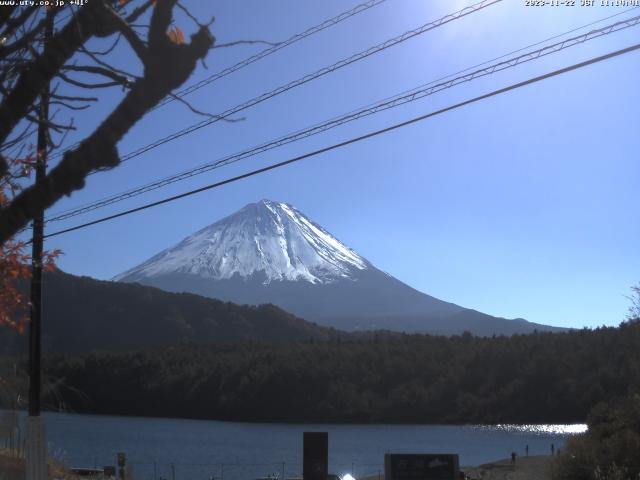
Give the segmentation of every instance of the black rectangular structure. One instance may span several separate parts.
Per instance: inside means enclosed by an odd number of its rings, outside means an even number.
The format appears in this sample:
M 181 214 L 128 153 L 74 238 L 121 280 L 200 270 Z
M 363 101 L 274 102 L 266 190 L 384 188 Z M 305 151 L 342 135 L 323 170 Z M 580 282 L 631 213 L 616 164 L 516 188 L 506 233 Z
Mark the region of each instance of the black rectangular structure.
M 328 432 L 303 432 L 303 480 L 327 480 L 328 470 Z
M 385 454 L 385 480 L 459 480 L 459 459 L 457 454 Z

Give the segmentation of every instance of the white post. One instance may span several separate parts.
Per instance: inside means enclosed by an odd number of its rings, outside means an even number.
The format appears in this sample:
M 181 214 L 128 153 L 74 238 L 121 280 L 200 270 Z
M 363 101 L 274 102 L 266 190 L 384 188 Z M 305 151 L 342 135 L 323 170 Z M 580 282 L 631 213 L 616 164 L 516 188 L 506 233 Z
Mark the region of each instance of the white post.
M 27 424 L 26 453 L 26 480 L 48 480 L 47 453 L 47 443 L 46 436 L 45 421 L 42 416 L 28 416 L 26 420 Z

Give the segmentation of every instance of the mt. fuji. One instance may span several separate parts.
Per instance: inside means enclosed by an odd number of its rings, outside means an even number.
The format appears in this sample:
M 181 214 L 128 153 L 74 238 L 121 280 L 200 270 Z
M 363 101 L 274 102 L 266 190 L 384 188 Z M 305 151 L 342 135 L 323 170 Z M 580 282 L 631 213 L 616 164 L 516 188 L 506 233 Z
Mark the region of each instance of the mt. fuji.
M 273 303 L 307 320 L 345 330 L 370 330 L 375 329 L 442 334 L 461 333 L 466 330 L 479 335 L 523 333 L 538 330 L 551 330 L 556 328 L 527 322 L 521 319 L 509 320 L 490 316 L 443 301 L 417 291 L 377 268 L 289 204 L 263 200 L 246 206 L 237 212 L 189 236 L 176 245 L 155 255 L 140 265 L 114 277 L 116 281 L 141 283 L 174 292 L 189 292 L 242 304 L 256 304 Z
M 262 284 L 267 285 L 274 281 L 304 281 L 313 284 L 330 283 L 339 279 L 352 278 L 352 271 L 364 270 L 370 267 L 367 261 L 312 222 L 290 205 L 265 200 L 246 206 L 238 212 L 189 236 L 177 245 L 153 257 L 146 262 L 114 278 L 128 281 L 171 274 L 189 274 L 211 280 L 228 280 L 236 276 L 246 279 L 257 275 L 264 276 Z

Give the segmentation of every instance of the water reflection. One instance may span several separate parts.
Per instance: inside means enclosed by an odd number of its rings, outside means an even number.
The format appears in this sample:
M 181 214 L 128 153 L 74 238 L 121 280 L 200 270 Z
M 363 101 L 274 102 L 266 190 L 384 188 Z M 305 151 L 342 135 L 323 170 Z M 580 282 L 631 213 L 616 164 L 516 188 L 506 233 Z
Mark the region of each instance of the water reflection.
M 547 435 L 551 434 L 556 435 L 572 435 L 584 433 L 586 432 L 588 428 L 586 424 L 536 424 L 524 425 L 502 424 L 496 425 L 482 425 L 473 427 L 475 428 L 483 430 L 499 430 L 507 433 L 533 435 Z

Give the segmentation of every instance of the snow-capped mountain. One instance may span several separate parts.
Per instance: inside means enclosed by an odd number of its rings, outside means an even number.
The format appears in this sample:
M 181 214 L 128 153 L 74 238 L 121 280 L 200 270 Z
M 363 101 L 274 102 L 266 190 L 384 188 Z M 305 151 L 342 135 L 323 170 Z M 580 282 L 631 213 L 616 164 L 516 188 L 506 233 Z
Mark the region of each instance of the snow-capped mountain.
M 114 278 L 114 280 L 127 280 L 149 278 L 170 274 L 189 274 L 212 280 L 226 280 L 237 276 L 247 279 L 257 274 L 265 276 L 262 282 L 266 285 L 273 281 L 305 281 L 313 284 L 330 283 L 339 279 L 352 278 L 352 272 L 369 268 L 368 262 L 288 204 L 264 200 L 250 204 L 234 214 L 215 223 L 186 238 L 175 246 L 158 254 L 142 264 Z
M 256 304 L 273 303 L 305 319 L 344 330 L 364 330 L 377 329 L 448 334 L 468 331 L 482 335 L 519 333 L 553 328 L 520 320 L 508 320 L 491 316 L 434 298 L 416 290 L 380 270 L 289 204 L 263 200 L 246 206 L 237 212 L 191 235 L 172 247 L 159 253 L 143 263 L 115 277 L 116 281 L 140 283 L 175 292 L 189 292 L 242 304 Z

